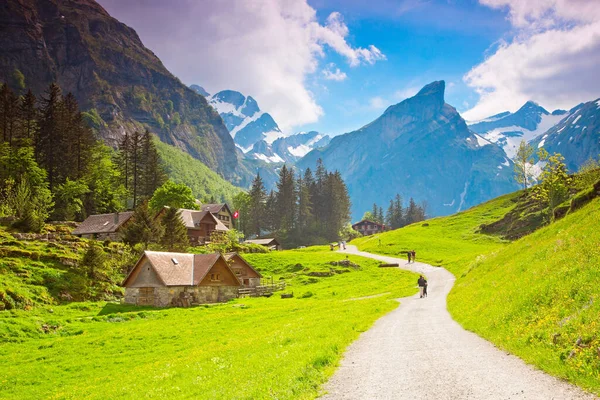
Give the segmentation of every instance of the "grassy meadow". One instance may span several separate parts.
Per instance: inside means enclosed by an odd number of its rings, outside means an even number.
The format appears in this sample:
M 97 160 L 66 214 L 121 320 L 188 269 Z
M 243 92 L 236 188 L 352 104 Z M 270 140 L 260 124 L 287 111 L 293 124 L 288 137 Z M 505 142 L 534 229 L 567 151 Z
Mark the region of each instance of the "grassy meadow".
M 579 210 L 514 242 L 503 240 L 498 236 L 477 233 L 480 226 L 500 219 L 514 208 L 519 193 L 504 196 L 452 216 L 436 218 L 383 234 L 353 240 L 360 250 L 403 257 L 406 250 L 416 249 L 417 260 L 447 268 L 458 278 L 448 298 L 448 308 L 452 315 L 461 325 L 545 371 L 574 383 L 600 395 L 600 281 L 600 199 L 596 199 Z
M 153 398 L 252 399 L 313 399 L 320 393 L 320 386 L 332 374 L 346 347 L 381 316 L 398 306 L 396 298 L 414 294 L 416 275 L 395 269 L 379 268 L 377 261 L 349 255 L 348 260 L 356 265 L 330 265 L 332 261 L 344 261 L 347 257 L 320 247 L 301 250 L 248 255 L 248 259 L 266 278 L 278 281 L 283 277 L 289 285 L 285 292 L 294 293 L 294 299 L 281 299 L 279 293 L 270 298 L 244 298 L 222 304 L 181 309 L 163 309 L 143 308 L 103 302 L 73 303 L 66 305 L 36 307 L 29 311 L 16 309 L 0 312 L 0 399 L 50 398 L 57 399 L 148 397 Z

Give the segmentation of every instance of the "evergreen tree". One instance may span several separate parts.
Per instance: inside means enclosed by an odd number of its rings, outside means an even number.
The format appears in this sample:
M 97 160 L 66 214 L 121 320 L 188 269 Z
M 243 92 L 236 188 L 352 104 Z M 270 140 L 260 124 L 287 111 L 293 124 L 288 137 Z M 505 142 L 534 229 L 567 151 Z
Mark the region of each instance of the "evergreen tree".
M 251 189 L 249 193 L 250 200 L 248 218 L 248 230 L 251 235 L 260 236 L 264 228 L 266 192 L 263 181 L 258 173 L 253 181 Z
M 146 199 L 151 197 L 157 189 L 167 181 L 167 177 L 159 155 L 155 145 L 154 144 L 152 136 L 148 130 L 146 130 L 142 138 L 141 144 L 142 148 L 142 156 L 141 161 L 143 165 L 143 174 L 141 192 L 142 199 Z
M 105 270 L 105 264 L 107 260 L 107 256 L 102 248 L 96 241 L 92 241 L 86 252 L 84 254 L 81 261 L 81 265 L 85 270 L 87 277 L 92 280 L 96 280 L 100 278 L 101 273 Z
M 396 229 L 406 225 L 405 219 L 405 212 L 403 208 L 403 202 L 402 198 L 400 194 L 396 194 L 394 205 L 394 217 L 392 223 L 392 229 Z
M 275 222 L 281 232 L 290 232 L 294 227 L 296 211 L 296 192 L 294 174 L 293 170 L 286 168 L 288 167 L 284 164 L 280 171 L 279 180 L 277 184 L 276 203 L 276 220 Z
M 419 221 L 419 214 L 417 205 L 413 198 L 411 197 L 409 201 L 409 205 L 406 214 L 406 225 L 411 224 L 416 222 Z
M 372 217 L 372 222 L 379 222 L 379 208 L 376 203 L 374 203 L 372 209 L 371 213 Z
M 377 222 L 383 224 L 385 224 L 385 219 L 383 211 L 383 209 L 380 205 L 379 207 L 378 214 L 378 218 Z
M 34 141 L 37 136 L 38 122 L 38 112 L 36 105 L 37 100 L 31 90 L 28 90 L 26 94 L 23 96 L 19 105 L 19 115 L 21 120 L 19 137 L 24 145 L 34 145 Z
M 308 232 L 313 233 L 316 229 L 315 209 L 317 206 L 314 202 L 317 200 L 314 196 L 316 185 L 314 177 L 310 167 L 305 170 L 303 181 L 306 188 L 308 192 L 308 202 L 311 206 L 310 215 L 307 220 L 305 225 Z
M 7 84 L 3 84 L 0 88 L 0 136 L 4 142 L 8 143 L 11 148 L 15 145 L 15 139 L 17 138 L 19 101 L 17 97 Z
M 309 228 L 312 217 L 312 205 L 310 201 L 310 197 L 309 188 L 304 180 L 300 175 L 297 180 L 297 187 L 296 191 L 298 195 L 298 206 L 296 226 L 297 232 L 297 237 L 300 238 L 306 237 L 308 233 Z
M 131 222 L 126 225 L 121 232 L 122 239 L 126 244 L 133 246 L 142 243 L 145 250 L 149 243 L 158 242 L 162 236 L 162 228 L 151 214 L 147 202 L 142 202 L 134 211 Z
M 62 112 L 61 89 L 53 82 L 46 91 L 46 96 L 42 97 L 40 115 L 38 138 L 36 141 L 36 158 L 41 166 L 47 171 L 49 187 L 52 192 L 55 184 L 59 183 L 61 170 L 61 164 L 64 164 L 61 154 L 66 147 L 64 138 Z
M 84 199 L 85 217 L 94 214 L 110 213 L 120 211 L 124 209 L 128 194 L 124 186 L 120 171 L 118 166 L 113 160 L 113 150 L 109 147 L 99 142 L 92 149 L 87 173 L 84 179 L 89 190 Z
M 162 223 L 164 230 L 160 243 L 169 251 L 184 251 L 190 244 L 187 234 L 187 230 L 181 219 L 181 211 L 174 207 L 170 207 L 166 209 L 162 218 Z
M 390 199 L 390 203 L 385 216 L 385 224 L 389 227 L 393 229 L 394 229 L 395 213 L 394 201 Z
M 265 204 L 264 225 L 263 229 L 269 232 L 273 232 L 277 230 L 278 226 L 276 221 L 278 221 L 277 214 L 277 201 L 275 193 L 272 189 L 267 197 Z

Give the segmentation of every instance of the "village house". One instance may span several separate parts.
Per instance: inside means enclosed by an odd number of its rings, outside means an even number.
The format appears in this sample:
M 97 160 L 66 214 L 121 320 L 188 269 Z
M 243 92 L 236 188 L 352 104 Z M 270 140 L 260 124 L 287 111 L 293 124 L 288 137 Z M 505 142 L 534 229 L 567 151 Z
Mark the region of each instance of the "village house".
M 247 240 L 243 243 L 252 244 L 256 244 L 261 245 L 266 247 L 270 250 L 282 250 L 282 247 L 278 241 L 274 238 L 266 238 L 264 239 L 255 239 Z
M 233 220 L 233 214 L 226 203 L 220 204 L 205 204 L 201 205 L 201 211 L 209 211 L 229 229 L 234 229 Z
M 214 231 L 225 232 L 229 230 L 226 226 L 209 211 L 194 210 L 186 209 L 180 209 L 180 217 L 187 230 L 188 237 L 192 245 L 204 244 L 210 240 L 210 236 Z M 161 218 L 167 207 L 166 206 L 157 214 L 156 218 Z
M 133 211 L 129 211 L 125 212 L 120 212 L 105 214 L 91 215 L 78 225 L 78 226 L 72 233 L 73 235 L 89 239 L 103 240 L 108 239 L 115 241 L 120 239 L 120 232 L 122 228 L 128 224 L 133 215 Z
M 145 251 L 122 284 L 125 288 L 125 303 L 139 305 L 147 305 L 159 307 L 174 306 L 188 306 L 194 304 L 222 302 L 238 297 L 238 291 L 243 285 L 229 266 L 225 258 L 220 254 L 195 254 Z
M 363 220 L 352 225 L 352 228 L 360 233 L 364 236 L 370 235 L 383 232 L 387 230 L 384 224 L 379 223 L 367 220 Z
M 260 286 L 262 275 L 257 271 L 244 259 L 237 253 L 226 253 L 224 256 L 228 263 L 231 269 L 240 281 L 244 287 L 253 287 Z

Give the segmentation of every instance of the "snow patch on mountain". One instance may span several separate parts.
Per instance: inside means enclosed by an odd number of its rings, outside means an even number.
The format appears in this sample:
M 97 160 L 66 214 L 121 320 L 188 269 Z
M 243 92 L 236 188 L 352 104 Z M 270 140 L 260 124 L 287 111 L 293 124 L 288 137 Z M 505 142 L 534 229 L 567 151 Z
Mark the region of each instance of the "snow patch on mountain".
M 254 153 L 253 156 L 258 159 L 262 160 L 268 163 L 281 163 L 285 161 L 279 156 L 280 155 L 275 154 L 272 156 L 267 156 L 263 154 L 258 153 Z
M 476 138 L 478 146 L 482 147 L 488 145 L 492 144 L 493 143 L 486 139 L 485 139 L 482 137 L 476 134 L 474 135 Z

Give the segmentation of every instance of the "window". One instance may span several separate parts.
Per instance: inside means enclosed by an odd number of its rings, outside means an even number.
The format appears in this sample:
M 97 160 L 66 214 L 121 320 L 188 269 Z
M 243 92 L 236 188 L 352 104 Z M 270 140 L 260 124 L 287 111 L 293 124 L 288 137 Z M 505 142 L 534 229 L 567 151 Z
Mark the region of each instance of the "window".
M 222 280 L 220 278 L 220 274 L 217 274 L 211 273 L 210 278 L 211 281 L 218 281 Z

